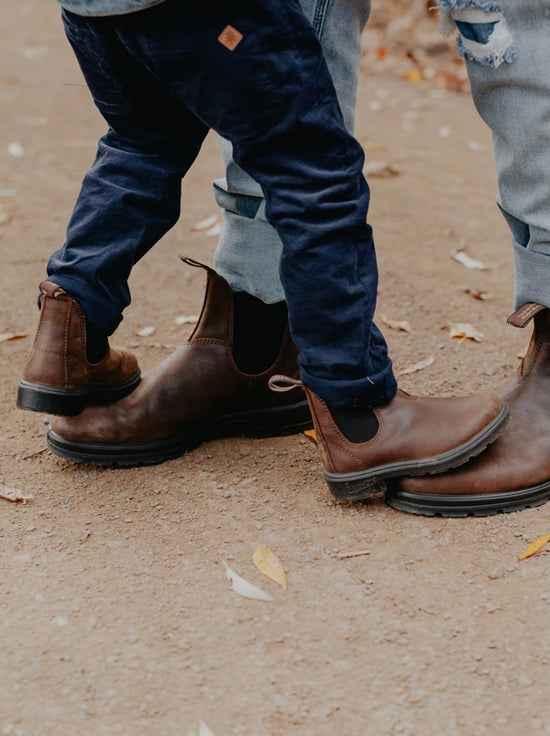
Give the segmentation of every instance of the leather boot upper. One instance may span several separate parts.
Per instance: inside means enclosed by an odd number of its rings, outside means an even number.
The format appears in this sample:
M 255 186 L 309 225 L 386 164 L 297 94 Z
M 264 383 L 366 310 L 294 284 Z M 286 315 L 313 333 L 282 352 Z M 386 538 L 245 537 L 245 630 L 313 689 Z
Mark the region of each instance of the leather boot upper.
M 403 461 L 420 460 L 440 455 L 466 443 L 477 435 L 498 416 L 502 409 L 502 402 L 492 394 L 458 398 L 436 398 L 414 397 L 399 389 L 390 403 L 373 409 L 379 423 L 379 429 L 374 438 L 364 443 L 352 443 L 345 437 L 336 424 L 326 403 L 306 388 L 314 421 L 322 462 L 328 473 L 347 473 Z
M 141 383 L 134 392 L 106 409 L 99 407 L 90 407 L 77 417 L 69 419 L 57 419 L 51 424 L 54 432 L 69 440 L 110 444 L 137 444 L 166 438 L 176 433 L 181 433 L 215 417 L 251 409 L 283 407 L 303 399 L 303 394 L 297 389 L 290 398 L 270 391 L 268 384 L 269 377 L 275 373 L 298 375 L 297 350 L 286 327 L 278 357 L 269 369 L 257 375 L 248 375 L 237 368 L 232 355 L 234 310 L 233 305 L 233 293 L 228 283 L 211 269 L 187 258 L 187 264 L 204 268 L 207 272 L 207 287 L 203 308 L 197 325 L 188 342 L 143 376 Z
M 109 348 L 105 357 L 100 362 L 92 364 L 86 358 L 86 316 L 81 306 L 56 284 L 47 281 L 40 284 L 40 319 L 32 350 L 22 378 L 29 383 L 63 389 L 86 389 L 91 386 L 97 386 L 123 383 L 138 371 L 138 363 L 134 355 L 125 350 Z
M 500 393 L 510 408 L 511 416 L 509 423 L 500 437 L 478 457 L 457 470 L 431 478 L 408 478 L 401 481 L 401 488 L 412 493 L 433 494 L 471 494 L 504 493 L 532 487 L 550 481 L 550 310 L 546 309 L 538 312 L 534 318 L 534 327 L 528 350 L 519 368 L 517 377 Z

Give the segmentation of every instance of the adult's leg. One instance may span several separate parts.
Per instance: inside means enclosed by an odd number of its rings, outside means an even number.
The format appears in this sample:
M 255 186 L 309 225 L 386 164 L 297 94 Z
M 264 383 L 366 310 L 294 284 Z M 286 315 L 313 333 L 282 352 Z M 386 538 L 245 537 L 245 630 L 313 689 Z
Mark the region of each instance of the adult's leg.
M 550 499 L 550 81 L 548 73 L 550 65 L 550 11 L 547 5 L 536 0 L 501 0 L 499 4 L 467 3 L 456 0 L 441 0 L 444 25 L 459 30 L 459 48 L 467 63 L 473 97 L 477 108 L 492 130 L 499 191 L 498 202 L 512 232 L 515 263 L 515 313 L 508 319 L 511 324 L 522 328 L 534 319 L 530 345 L 517 375 L 502 393 L 511 410 L 511 421 L 500 438 L 483 454 L 457 471 L 431 479 L 408 479 L 402 483 L 402 488 L 388 495 L 388 502 L 398 508 L 424 514 L 479 515 L 518 510 L 543 503 Z
M 215 200 L 222 209 L 222 229 L 214 257 L 214 269 L 229 281 L 234 290 L 247 292 L 270 304 L 284 300 L 284 293 L 279 274 L 279 266 L 282 250 L 282 243 L 276 231 L 268 222 L 265 215 L 265 199 L 260 185 L 254 180 L 234 161 L 231 142 L 219 139 L 227 175 L 214 183 Z M 323 51 L 334 85 L 346 127 L 352 134 L 354 129 L 355 107 L 361 50 L 361 36 L 370 13 L 371 0 L 301 0 L 302 9 L 320 40 Z
M 550 308 L 550 189 L 549 182 L 550 156 L 550 79 L 548 72 L 550 57 L 548 38 L 550 27 L 550 10 L 546 4 L 531 0 L 501 0 L 497 5 L 499 10 L 486 10 L 488 3 L 467 3 L 468 7 L 457 0 L 442 0 L 445 21 L 459 27 L 459 48 L 466 59 L 474 101 L 480 114 L 492 130 L 499 191 L 499 204 L 512 231 L 515 263 L 515 303 L 516 309 L 528 302 L 538 302 Z

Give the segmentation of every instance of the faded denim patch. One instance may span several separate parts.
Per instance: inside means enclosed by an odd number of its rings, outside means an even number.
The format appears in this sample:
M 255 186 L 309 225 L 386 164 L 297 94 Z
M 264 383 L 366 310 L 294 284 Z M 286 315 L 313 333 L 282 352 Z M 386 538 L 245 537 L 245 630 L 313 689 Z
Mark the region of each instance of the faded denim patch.
M 478 0 L 438 0 L 441 9 L 440 30 L 448 36 L 458 29 L 459 35 L 457 42 L 460 57 L 496 68 L 505 63 L 512 63 L 516 55 L 513 40 L 501 7 L 498 3 L 482 2 Z

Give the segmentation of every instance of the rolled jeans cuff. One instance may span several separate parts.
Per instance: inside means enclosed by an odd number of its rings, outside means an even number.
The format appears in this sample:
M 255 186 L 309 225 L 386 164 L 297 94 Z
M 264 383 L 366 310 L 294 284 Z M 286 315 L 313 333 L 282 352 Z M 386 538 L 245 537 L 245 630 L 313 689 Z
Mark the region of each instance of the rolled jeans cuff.
M 395 396 L 397 389 L 397 383 L 393 373 L 391 362 L 388 358 L 388 365 L 382 372 L 365 378 L 350 380 L 343 379 L 333 380 L 321 378 L 310 374 L 302 367 L 301 372 L 301 377 L 303 384 L 326 402 L 331 407 L 356 407 L 354 408 L 381 406 L 390 402 Z
M 516 309 L 527 303 L 534 302 L 550 308 L 550 256 L 531 250 L 513 240 L 513 245 L 515 272 L 514 307 Z

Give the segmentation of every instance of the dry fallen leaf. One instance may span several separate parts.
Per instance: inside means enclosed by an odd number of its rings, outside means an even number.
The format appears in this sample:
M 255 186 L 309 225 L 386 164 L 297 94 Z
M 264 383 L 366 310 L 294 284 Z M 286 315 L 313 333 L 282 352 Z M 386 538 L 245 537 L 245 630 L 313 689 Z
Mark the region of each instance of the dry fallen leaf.
M 399 175 L 401 171 L 387 162 L 383 161 L 373 161 L 365 164 L 363 171 L 366 178 L 391 178 Z
M 363 550 L 361 551 L 345 553 L 340 553 L 337 555 L 339 559 L 346 559 L 353 558 L 361 556 L 365 556 L 370 554 L 370 550 Z
M 207 237 L 213 237 L 219 235 L 221 232 L 221 225 L 220 223 L 216 223 L 210 228 L 205 233 Z
M 423 78 L 422 72 L 418 69 L 405 69 L 401 74 L 402 78 L 403 78 L 410 82 L 414 84 L 421 82 Z
M 478 290 L 473 290 L 467 287 L 462 287 L 462 291 L 470 296 L 475 299 L 483 301 L 489 300 L 493 297 L 490 293 Z
M 452 258 L 456 261 L 460 263 L 467 268 L 473 270 L 488 270 L 488 266 L 482 262 L 475 259 L 470 256 L 463 250 L 453 250 L 451 253 Z
M 191 227 L 191 230 L 195 231 L 199 231 L 207 229 L 212 227 L 218 221 L 218 217 L 216 214 L 208 217 L 200 221 Z
M 283 587 L 286 591 L 287 587 L 286 573 L 282 565 L 276 556 L 266 547 L 260 547 L 255 550 L 253 554 L 253 560 L 254 564 L 260 571 Z
M 272 597 L 237 574 L 223 561 L 226 571 L 226 577 L 231 583 L 232 589 L 243 597 L 264 601 L 273 601 Z
M 382 322 L 392 329 L 406 332 L 409 334 L 413 333 L 411 325 L 408 321 L 397 321 L 387 317 L 381 313 L 381 318 Z
M 407 375 L 420 371 L 428 367 L 434 363 L 435 357 L 432 355 L 427 358 L 412 365 L 396 373 L 396 376 L 400 376 Z
M 187 324 L 194 324 L 198 321 L 199 317 L 196 315 L 183 315 L 185 316 L 180 316 L 175 319 L 176 323 L 180 325 Z
M 200 721 L 199 728 L 199 732 L 198 736 L 214 736 L 213 732 L 209 729 L 207 725 L 202 721 Z
M 30 500 L 31 500 L 35 497 L 30 494 L 26 494 L 21 491 L 17 489 L 6 486 L 0 484 L 0 498 L 13 502 L 21 502 L 25 504 Z
M 156 329 L 154 326 L 149 326 L 145 327 L 135 331 L 134 334 L 141 337 L 147 337 L 151 336 L 155 333 Z
M 19 339 L 27 337 L 27 333 L 0 333 L 0 342 L 4 342 L 12 340 Z
M 25 150 L 21 144 L 17 142 L 11 142 L 7 148 L 8 153 L 12 156 L 18 158 L 25 156 Z
M 303 433 L 309 440 L 316 444 L 317 444 L 317 442 L 316 433 L 314 429 L 309 429 L 311 430 L 305 430 Z
M 485 335 L 468 323 L 449 323 L 451 338 L 469 339 L 476 342 L 481 342 Z
M 546 545 L 550 540 L 550 534 L 547 534 L 540 537 L 526 549 L 523 553 L 518 556 L 518 560 L 522 560 L 532 556 Z
M 187 731 L 187 736 L 214 736 L 213 733 L 203 721 L 199 721 L 198 729 L 194 726 Z

